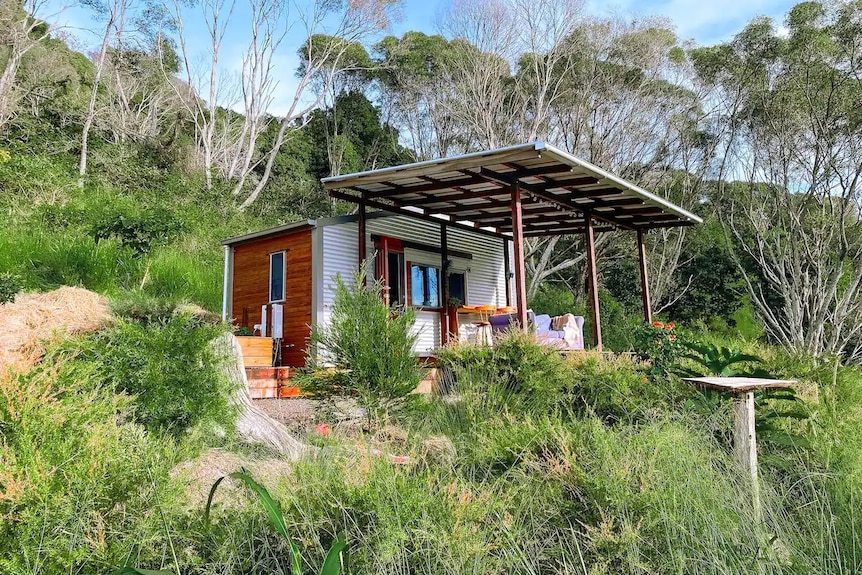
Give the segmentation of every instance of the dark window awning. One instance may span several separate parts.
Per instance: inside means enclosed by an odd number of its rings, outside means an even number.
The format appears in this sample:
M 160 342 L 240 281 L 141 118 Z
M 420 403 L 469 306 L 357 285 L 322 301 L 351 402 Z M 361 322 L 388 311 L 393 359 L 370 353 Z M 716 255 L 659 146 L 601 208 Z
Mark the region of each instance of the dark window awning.
M 332 197 L 379 209 L 387 209 L 408 215 L 458 224 L 500 235 L 512 234 L 512 191 L 514 186 L 521 188 L 523 237 L 535 237 L 581 233 L 586 229 L 585 215 L 589 214 L 595 224 L 595 231 L 652 229 L 696 224 L 702 221 L 699 217 L 672 203 L 596 166 L 542 142 L 534 142 L 499 149 L 363 172 L 326 178 L 321 181 Z

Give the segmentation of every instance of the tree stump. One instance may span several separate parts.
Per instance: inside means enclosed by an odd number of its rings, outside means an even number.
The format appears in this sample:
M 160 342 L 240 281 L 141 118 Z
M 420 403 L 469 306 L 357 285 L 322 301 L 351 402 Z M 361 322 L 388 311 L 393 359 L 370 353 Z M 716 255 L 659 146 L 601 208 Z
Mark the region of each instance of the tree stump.
M 222 369 L 225 376 L 236 385 L 237 389 L 232 399 L 238 410 L 237 431 L 242 438 L 250 442 L 265 444 L 291 460 L 318 453 L 318 448 L 306 444 L 293 437 L 285 426 L 253 405 L 249 390 L 241 348 L 237 339 L 232 333 L 227 333 L 212 342 L 220 352 L 227 357 Z

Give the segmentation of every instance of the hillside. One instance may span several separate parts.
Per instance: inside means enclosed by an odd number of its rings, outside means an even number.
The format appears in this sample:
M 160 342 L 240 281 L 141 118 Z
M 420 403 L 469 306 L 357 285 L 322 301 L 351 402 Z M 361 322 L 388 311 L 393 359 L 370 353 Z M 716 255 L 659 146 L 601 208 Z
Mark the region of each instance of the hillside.
M 39 3 L 4 3 L 0 10 L 0 323 L 0 575 L 163 571 L 179 574 L 319 573 L 333 547 L 329 572 L 365 574 L 825 574 L 862 572 L 862 221 L 858 211 L 862 131 L 861 4 L 804 2 L 789 10 L 783 23 L 754 18 L 726 43 L 698 47 L 677 37 L 671 23 L 646 17 L 627 21 L 584 13 L 579 2 L 475 2 L 476 10 L 449 14 L 445 34 L 382 35 L 392 2 L 314 3 L 339 34 L 311 26 L 299 46 L 299 70 L 265 67 L 256 81 L 240 74 L 236 91 L 261 97 L 227 102 L 188 76 L 195 54 L 184 53 L 179 3 L 88 3 L 96 45 L 75 51 L 65 35 L 27 12 Z M 657 322 L 644 324 L 632 232 L 601 233 L 596 246 L 606 354 L 587 352 L 565 356 L 515 332 L 490 345 L 455 345 L 439 351 L 445 394 L 409 394 L 421 377 L 412 358 L 410 310 L 386 307 L 377 282 L 340 291 L 342 330 L 317 336 L 331 343 L 332 361 L 300 372 L 296 382 L 315 395 L 272 410 L 307 456 L 296 459 L 237 433 L 236 381 L 225 376 L 228 361 L 214 344 L 233 328 L 221 321 L 223 238 L 298 219 L 345 213 L 350 208 L 323 193 L 321 177 L 542 139 L 600 165 L 704 217 L 704 225 L 647 234 L 649 273 Z M 529 304 L 551 315 L 586 314 L 584 243 L 579 234 L 530 241 L 527 260 Z M 799 380 L 791 391 L 756 394 L 760 495 L 733 455 L 733 406 L 722 394 L 697 391 L 680 379 L 690 374 L 753 375 Z M 271 20 L 248 22 L 255 10 L 239 10 L 220 25 L 269 31 L 248 41 L 266 63 L 284 55 L 254 43 L 277 37 L 296 17 L 277 10 Z M 316 106 L 278 115 L 271 104 L 275 74 L 295 73 Z M 185 17 L 204 19 L 209 3 L 192 3 Z M 127 28 L 110 17 L 128 9 Z M 243 8 L 281 5 L 244 0 Z

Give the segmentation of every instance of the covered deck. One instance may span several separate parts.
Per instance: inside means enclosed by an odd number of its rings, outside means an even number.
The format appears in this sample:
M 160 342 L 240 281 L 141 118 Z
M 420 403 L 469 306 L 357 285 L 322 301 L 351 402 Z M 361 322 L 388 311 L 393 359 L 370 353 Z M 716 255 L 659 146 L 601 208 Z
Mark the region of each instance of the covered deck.
M 639 187 L 574 156 L 540 141 L 503 148 L 364 172 L 326 178 L 321 181 L 331 197 L 357 204 L 359 236 L 358 259 L 360 264 L 366 253 L 366 213 L 368 209 L 383 210 L 440 224 L 442 277 L 448 278 L 447 228 L 459 228 L 503 239 L 508 275 L 514 278 L 514 291 L 507 280 L 507 304 L 515 307 L 519 324 L 527 326 L 527 308 L 524 240 L 531 238 L 584 233 L 588 276 L 592 337 L 596 348 L 601 351 L 602 339 L 596 268 L 595 233 L 623 230 L 636 233 L 644 318 L 652 322 L 644 234 L 649 229 L 691 225 L 702 222 L 699 217 Z M 443 306 L 449 303 L 448 282 L 443 280 Z M 513 262 L 508 259 L 508 241 L 512 242 Z

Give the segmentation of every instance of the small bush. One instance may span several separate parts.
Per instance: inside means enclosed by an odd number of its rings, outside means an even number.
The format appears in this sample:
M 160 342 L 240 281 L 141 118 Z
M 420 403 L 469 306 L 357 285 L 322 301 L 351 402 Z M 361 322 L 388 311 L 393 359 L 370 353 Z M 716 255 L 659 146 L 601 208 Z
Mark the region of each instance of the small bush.
M 0 273 L 0 304 L 14 302 L 16 295 L 22 291 L 23 291 L 23 286 L 20 278 L 12 273 Z
M 463 399 L 458 406 L 446 406 L 443 411 L 467 410 L 461 414 L 450 413 L 447 417 L 458 419 L 467 417 L 471 423 L 507 411 L 517 414 L 547 414 L 554 411 L 565 417 L 595 415 L 608 422 L 642 419 L 646 414 L 665 411 L 689 393 L 688 389 L 666 380 L 654 381 L 646 377 L 644 365 L 624 357 L 614 359 L 588 353 L 565 357 L 556 349 L 538 344 L 531 335 L 512 331 L 500 338 L 495 346 L 460 345 L 440 350 L 438 356 L 444 369 L 444 385 L 456 392 Z
M 373 416 L 385 416 L 388 412 L 402 406 L 406 397 L 417 387 L 422 378 L 414 350 L 417 336 L 414 332 L 415 314 L 411 309 L 392 308 L 385 304 L 382 297 L 383 285 L 378 281 L 363 283 L 365 272 L 361 270 L 353 279 L 352 285 L 348 286 L 340 276 L 335 278 L 335 295 L 329 323 L 323 326 L 313 326 L 307 361 L 308 373 L 298 379 L 304 389 L 325 397 L 337 395 L 354 396 Z
M 584 307 L 580 302 L 576 301 L 575 296 L 572 290 L 556 284 L 548 283 L 543 283 L 535 295 L 531 297 L 528 303 L 530 308 L 536 310 L 536 313 L 547 314 L 553 316 L 562 315 L 568 313 L 572 313 L 576 315 L 587 315 L 584 311 Z
M 132 410 L 130 397 L 94 387 L 93 382 L 98 379 L 94 364 L 75 361 L 75 368 L 58 375 L 52 361 L 28 374 L 13 378 L 0 373 L 0 544 L 0 573 L 106 573 L 126 560 L 129 548 L 127 539 L 144 535 L 136 530 L 135 516 L 147 516 L 160 499 L 160 488 L 168 481 L 168 471 L 182 456 L 174 443 L 161 441 L 129 418 L 117 416 Z
M 160 324 L 166 323 L 174 316 L 179 304 L 174 300 L 155 297 L 138 290 L 133 291 L 125 291 L 110 301 L 110 310 L 116 316 L 133 320 L 146 326 L 151 323 Z
M 679 364 L 688 351 L 673 322 L 665 323 L 656 321 L 651 324 L 640 324 L 635 328 L 633 336 L 635 353 L 648 364 L 647 373 L 654 378 L 665 378 L 669 375 L 676 372 Z
M 225 359 L 214 350 L 210 343 L 226 328 L 222 326 L 208 324 L 188 314 L 179 314 L 157 322 L 145 323 L 122 319 L 112 328 L 88 338 L 78 361 L 92 362 L 96 366 L 95 371 L 104 383 L 119 392 L 126 392 L 134 397 L 134 418 L 150 429 L 180 434 L 197 425 L 217 426 L 225 430 L 232 429 L 235 415 L 231 400 L 234 390 L 219 369 Z
M 692 390 L 679 384 L 674 380 L 655 380 L 646 376 L 646 367 L 623 356 L 616 359 L 604 358 L 593 355 L 571 358 L 573 381 L 568 390 L 568 401 L 574 414 L 592 414 L 609 423 L 624 421 L 638 421 L 650 415 L 669 411 L 680 406 L 681 400 L 691 395 Z
M 560 396 L 573 382 L 571 366 L 557 349 L 537 343 L 533 335 L 517 330 L 511 330 L 497 339 L 494 346 L 470 345 L 457 345 L 442 349 L 437 354 L 446 375 L 445 386 L 463 395 L 479 395 L 487 410 L 494 411 L 510 404 L 516 404 L 518 410 L 544 410 L 559 402 Z
M 92 228 L 90 232 L 96 242 L 109 239 L 116 239 L 125 247 L 130 248 L 137 257 L 150 253 L 155 246 L 164 244 L 177 236 L 183 230 L 183 224 L 171 213 L 164 209 L 156 209 L 139 213 L 119 214 L 110 214 L 104 219 L 96 223 Z

